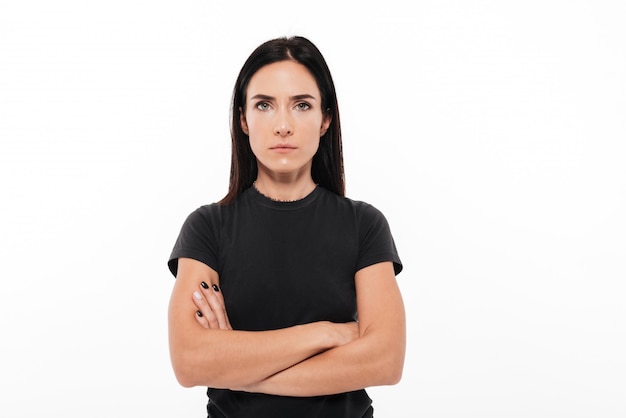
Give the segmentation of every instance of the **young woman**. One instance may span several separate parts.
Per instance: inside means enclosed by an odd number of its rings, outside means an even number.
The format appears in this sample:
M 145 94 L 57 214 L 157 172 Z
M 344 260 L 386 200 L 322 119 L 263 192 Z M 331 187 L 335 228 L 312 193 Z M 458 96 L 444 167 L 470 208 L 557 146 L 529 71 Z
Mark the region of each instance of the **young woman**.
M 345 198 L 341 130 L 335 89 L 327 64 L 316 46 L 304 37 L 277 38 L 260 45 L 245 62 L 234 87 L 231 124 L 232 154 L 229 191 L 221 201 L 195 209 L 184 222 L 168 264 L 176 278 L 169 307 L 169 334 L 171 359 L 176 377 L 182 386 L 208 386 L 208 417 L 334 418 L 373 417 L 372 402 L 364 389 L 371 386 L 396 384 L 401 378 L 405 352 L 405 317 L 402 298 L 394 276 L 403 269 L 387 221 L 381 212 L 366 203 Z

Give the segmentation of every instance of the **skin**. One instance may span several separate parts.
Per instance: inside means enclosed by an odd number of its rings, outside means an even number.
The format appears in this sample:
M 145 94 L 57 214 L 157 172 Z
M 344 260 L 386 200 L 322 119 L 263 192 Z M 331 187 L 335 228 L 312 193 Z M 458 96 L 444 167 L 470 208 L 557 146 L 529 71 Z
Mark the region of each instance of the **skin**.
M 312 159 L 319 146 L 320 137 L 325 133 L 331 122 L 331 117 L 324 115 L 321 105 L 321 96 L 315 80 L 304 66 L 293 61 L 283 61 L 262 67 L 250 80 L 247 91 L 245 111 L 241 120 L 242 129 L 248 135 L 252 150 L 257 160 L 258 172 L 256 186 L 264 195 L 281 200 L 292 200 L 304 197 L 316 187 L 311 176 Z
M 404 361 L 406 340 L 404 307 L 391 262 L 379 263 L 359 270 L 355 276 L 359 323 L 336 324 L 324 321 L 277 330 L 252 332 L 232 330 L 219 287 L 219 276 L 216 271 L 196 260 L 181 258 L 169 308 L 169 334 L 171 359 L 177 379 L 184 386 L 204 386 L 288 396 L 313 396 L 340 393 L 372 386 L 395 384 L 400 380 Z M 302 198 L 316 188 L 311 176 L 312 158 L 331 120 L 323 111 L 318 87 L 306 67 L 292 61 L 283 61 L 262 67 L 250 80 L 245 111 L 241 119 L 242 128 L 249 136 L 252 149 L 257 159 L 259 170 L 256 186 L 262 193 L 274 199 L 289 200 Z

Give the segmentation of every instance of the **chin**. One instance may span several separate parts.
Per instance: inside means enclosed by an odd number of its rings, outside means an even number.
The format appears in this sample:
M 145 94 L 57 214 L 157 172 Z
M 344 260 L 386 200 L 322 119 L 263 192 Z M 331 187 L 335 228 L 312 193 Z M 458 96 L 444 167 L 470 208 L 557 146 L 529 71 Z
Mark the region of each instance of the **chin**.
M 279 174 L 289 174 L 300 170 L 303 167 L 295 167 L 291 165 L 287 165 L 283 166 L 280 166 L 270 167 L 270 171 Z
M 292 173 L 297 171 L 301 171 L 307 168 L 307 164 L 290 160 L 282 161 L 275 161 L 270 164 L 263 164 L 266 168 L 273 172 L 281 174 L 285 174 Z M 310 167 L 310 163 L 308 166 Z
M 289 174 L 299 172 L 310 171 L 312 166 L 312 156 L 309 160 L 304 160 L 301 158 L 296 158 L 282 156 L 278 158 L 257 159 L 257 163 L 261 169 L 261 167 L 269 172 L 279 174 Z

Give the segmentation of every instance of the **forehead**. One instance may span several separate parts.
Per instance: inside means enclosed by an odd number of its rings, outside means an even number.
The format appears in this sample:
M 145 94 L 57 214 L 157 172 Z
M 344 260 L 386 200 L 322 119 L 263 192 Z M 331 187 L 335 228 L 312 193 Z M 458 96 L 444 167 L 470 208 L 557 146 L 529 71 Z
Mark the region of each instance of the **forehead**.
M 251 78 L 247 90 L 248 99 L 256 94 L 264 94 L 274 96 L 282 94 L 293 95 L 309 94 L 315 97 L 320 97 L 319 89 L 313 76 L 305 66 L 295 61 L 282 61 L 270 64 L 261 67 Z

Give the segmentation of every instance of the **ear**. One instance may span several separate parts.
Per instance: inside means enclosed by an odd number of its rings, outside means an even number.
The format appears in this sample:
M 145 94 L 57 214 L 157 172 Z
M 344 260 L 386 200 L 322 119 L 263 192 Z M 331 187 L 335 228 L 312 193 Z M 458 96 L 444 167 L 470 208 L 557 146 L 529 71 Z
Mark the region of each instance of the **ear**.
M 320 137 L 321 137 L 325 135 L 332 121 L 332 117 L 330 113 L 328 111 L 324 113 L 323 118 L 322 125 L 320 131 Z
M 240 124 L 243 131 L 246 135 L 249 135 L 248 125 L 247 124 L 244 112 L 241 107 L 240 109 L 239 107 L 240 120 Z

